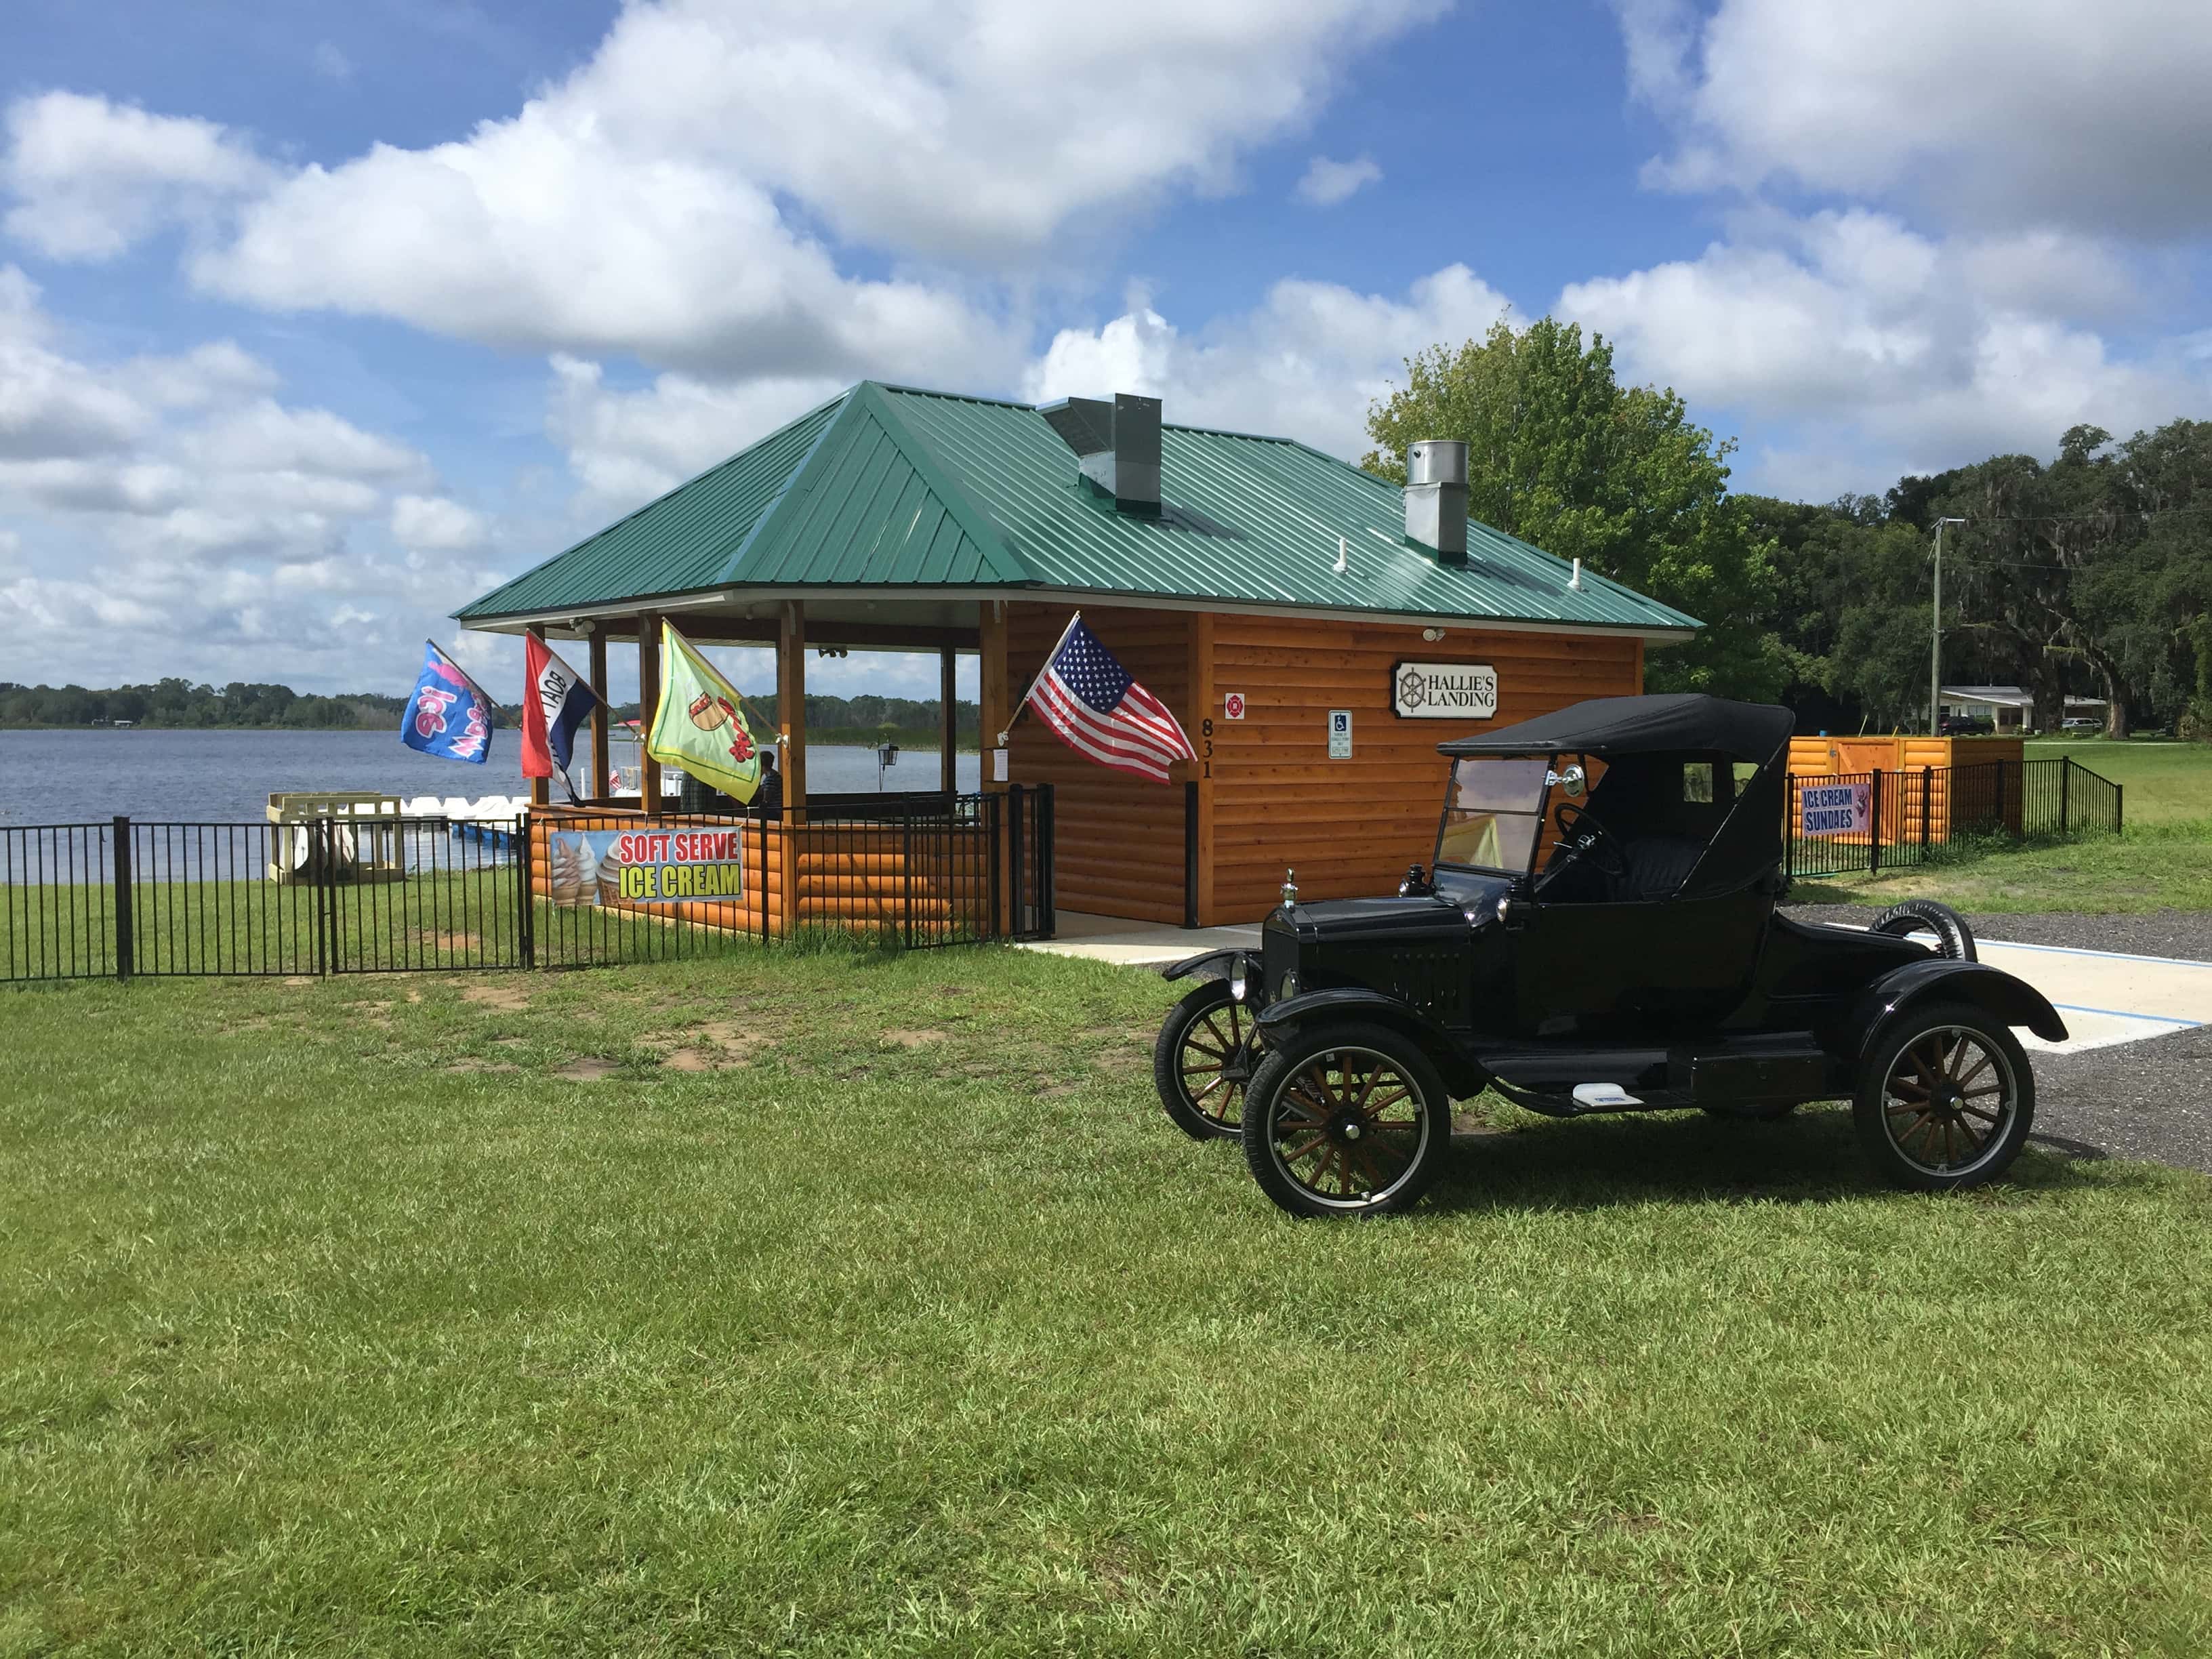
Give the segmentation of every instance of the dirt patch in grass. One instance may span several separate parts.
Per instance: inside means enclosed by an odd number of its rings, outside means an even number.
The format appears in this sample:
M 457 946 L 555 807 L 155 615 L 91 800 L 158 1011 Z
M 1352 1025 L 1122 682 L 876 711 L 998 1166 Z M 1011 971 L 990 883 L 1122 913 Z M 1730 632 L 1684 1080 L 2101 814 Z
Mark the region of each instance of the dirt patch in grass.
M 893 1030 L 882 1032 L 879 1039 L 881 1042 L 911 1049 L 916 1049 L 945 1041 L 949 1034 L 939 1030 Z
M 726 1062 L 698 1048 L 681 1048 L 666 1054 L 659 1063 L 662 1070 L 687 1073 L 703 1073 L 720 1069 Z
M 599 1057 L 582 1057 L 556 1070 L 551 1075 L 562 1079 L 581 1082 L 594 1082 L 605 1080 L 617 1073 L 620 1068 L 617 1062 Z
M 515 1012 L 526 1009 L 531 1002 L 530 993 L 520 986 L 508 983 L 466 986 L 462 994 L 465 1001 L 507 1012 Z
M 475 950 L 480 947 L 483 940 L 475 933 L 426 930 L 416 930 L 413 936 L 416 941 L 441 951 L 451 951 Z

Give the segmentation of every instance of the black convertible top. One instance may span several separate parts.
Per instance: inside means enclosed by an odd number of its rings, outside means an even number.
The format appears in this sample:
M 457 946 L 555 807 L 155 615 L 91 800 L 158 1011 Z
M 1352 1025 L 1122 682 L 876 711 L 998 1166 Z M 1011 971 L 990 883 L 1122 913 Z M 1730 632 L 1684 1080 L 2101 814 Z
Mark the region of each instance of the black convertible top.
M 1701 694 L 1667 694 L 1594 699 L 1578 702 L 1537 719 L 1440 744 L 1440 752 L 1452 757 L 1502 754 L 1522 755 L 1570 751 L 1608 756 L 1673 750 L 1719 752 L 1765 767 L 1773 763 L 1786 745 L 1795 722 L 1790 711 L 1778 707 L 1736 702 Z

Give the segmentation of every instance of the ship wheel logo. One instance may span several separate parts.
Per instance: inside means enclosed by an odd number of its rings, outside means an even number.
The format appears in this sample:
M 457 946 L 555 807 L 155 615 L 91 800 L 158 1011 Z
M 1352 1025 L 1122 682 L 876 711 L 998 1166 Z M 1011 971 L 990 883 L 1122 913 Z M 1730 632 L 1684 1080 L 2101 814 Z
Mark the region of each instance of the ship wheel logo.
M 1401 709 L 1417 709 L 1426 702 L 1426 680 L 1425 676 L 1416 669 L 1407 668 L 1401 674 L 1397 684 L 1397 700 Z

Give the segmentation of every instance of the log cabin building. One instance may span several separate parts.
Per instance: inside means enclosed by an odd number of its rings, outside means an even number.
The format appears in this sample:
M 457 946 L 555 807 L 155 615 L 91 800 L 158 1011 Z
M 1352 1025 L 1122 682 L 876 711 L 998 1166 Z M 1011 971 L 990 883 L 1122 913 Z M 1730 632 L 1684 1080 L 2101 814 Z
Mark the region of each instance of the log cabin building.
M 979 655 L 986 796 L 1050 786 L 1045 817 L 1049 909 L 1190 927 L 1257 921 L 1271 908 L 1287 866 L 1311 899 L 1392 890 L 1408 863 L 1430 857 L 1445 777 L 1437 744 L 1485 725 L 1524 720 L 1581 698 L 1640 691 L 1647 649 L 1689 637 L 1698 620 L 1468 518 L 1464 446 L 1416 444 L 1403 489 L 1295 441 L 1163 423 L 1158 400 L 1129 395 L 1033 405 L 864 382 L 462 610 L 465 627 L 590 642 L 591 679 L 607 698 L 606 642 L 637 640 L 646 723 L 651 723 L 659 617 L 697 643 L 773 644 L 777 648 L 785 845 L 757 848 L 758 921 L 773 933 L 806 915 L 854 919 L 852 872 L 842 874 L 843 908 L 820 902 L 826 869 L 809 885 L 804 828 L 856 804 L 808 799 L 804 759 L 805 670 L 809 647 L 884 647 L 941 653 L 945 779 L 951 779 L 954 654 Z M 1097 635 L 1181 720 L 1199 754 L 1164 787 L 1092 765 L 1015 706 L 1077 609 Z M 584 808 L 608 823 L 641 808 L 597 799 Z M 916 878 L 879 854 L 867 859 L 884 880 Z M 608 775 L 605 721 L 596 732 L 595 775 Z M 661 799 L 649 764 L 643 801 Z

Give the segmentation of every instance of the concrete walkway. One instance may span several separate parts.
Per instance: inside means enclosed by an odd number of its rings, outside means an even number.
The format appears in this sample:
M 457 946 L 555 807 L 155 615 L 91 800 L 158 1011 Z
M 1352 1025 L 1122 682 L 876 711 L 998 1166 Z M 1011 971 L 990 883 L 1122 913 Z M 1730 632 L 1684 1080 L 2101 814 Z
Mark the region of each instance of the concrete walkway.
M 2077 1053 L 2159 1036 L 2212 1023 L 2212 963 L 1978 938 L 1979 958 L 2037 987 L 2058 1008 L 2069 1028 L 2069 1040 L 2053 1045 L 2021 1030 L 2025 1045 L 2042 1052 Z M 1061 911 L 1056 915 L 1057 939 L 1024 946 L 1042 952 L 1156 969 L 1205 951 L 1234 947 L 1257 948 L 1261 929 L 1255 925 L 1196 930 Z

